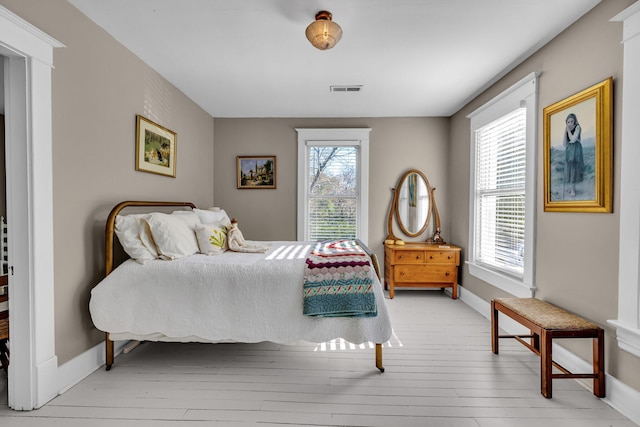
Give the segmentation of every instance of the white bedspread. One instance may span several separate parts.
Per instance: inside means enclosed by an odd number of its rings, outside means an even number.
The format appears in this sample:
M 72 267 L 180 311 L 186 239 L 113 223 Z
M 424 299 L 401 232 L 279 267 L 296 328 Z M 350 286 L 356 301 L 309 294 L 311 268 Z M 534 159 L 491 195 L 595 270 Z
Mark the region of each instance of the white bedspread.
M 90 311 L 95 327 L 110 334 L 111 339 L 139 339 L 164 341 L 243 342 L 256 342 L 267 341 L 284 344 L 306 341 L 318 343 L 340 338 L 355 344 L 366 342 L 384 343 L 391 337 L 391 324 L 380 282 L 375 278 L 375 293 L 379 314 L 373 318 L 314 318 L 303 315 L 303 280 L 305 259 L 314 244 L 307 242 L 269 242 L 270 250 L 265 253 L 237 253 L 228 251 L 218 256 L 195 255 L 173 261 L 155 260 L 142 265 L 132 260 L 125 261 L 91 291 Z

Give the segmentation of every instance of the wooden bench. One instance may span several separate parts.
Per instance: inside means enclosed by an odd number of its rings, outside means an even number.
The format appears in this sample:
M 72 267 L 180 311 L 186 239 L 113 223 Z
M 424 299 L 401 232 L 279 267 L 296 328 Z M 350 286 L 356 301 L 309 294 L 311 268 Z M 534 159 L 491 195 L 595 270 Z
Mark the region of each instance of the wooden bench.
M 541 357 L 541 392 L 544 397 L 552 398 L 552 379 L 581 378 L 593 378 L 593 392 L 596 397 L 605 397 L 604 342 L 604 330 L 599 326 L 563 309 L 549 303 L 533 298 L 496 298 L 491 301 L 491 328 L 492 350 L 497 355 L 499 351 L 498 343 L 500 338 L 514 338 Z M 554 338 L 593 338 L 593 373 L 585 374 L 574 374 L 552 360 L 552 342 Z M 499 311 L 531 330 L 529 335 L 499 335 L 498 317 Z M 553 373 L 554 366 L 563 373 Z M 524 338 L 530 338 L 530 342 L 525 341 Z

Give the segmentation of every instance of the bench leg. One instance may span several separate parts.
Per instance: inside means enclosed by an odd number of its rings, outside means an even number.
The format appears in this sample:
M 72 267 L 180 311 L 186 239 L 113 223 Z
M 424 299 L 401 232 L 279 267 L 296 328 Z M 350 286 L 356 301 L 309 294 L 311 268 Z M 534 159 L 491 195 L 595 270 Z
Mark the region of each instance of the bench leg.
M 495 355 L 499 353 L 499 338 L 498 315 L 498 311 L 495 307 L 495 303 L 492 299 L 491 304 L 491 339 L 492 351 Z
M 593 386 L 593 392 L 596 397 L 605 397 L 605 379 L 604 356 L 604 330 L 600 329 L 598 332 L 598 337 L 593 339 L 593 369 L 595 376 Z
M 529 333 L 532 335 L 531 342 L 532 347 L 538 351 L 539 353 L 540 351 L 540 336 L 532 331 Z
M 541 369 L 541 393 L 546 398 L 552 398 L 552 371 L 553 367 L 552 360 L 552 336 L 549 331 L 543 330 L 540 336 L 540 343 L 541 347 L 540 351 Z

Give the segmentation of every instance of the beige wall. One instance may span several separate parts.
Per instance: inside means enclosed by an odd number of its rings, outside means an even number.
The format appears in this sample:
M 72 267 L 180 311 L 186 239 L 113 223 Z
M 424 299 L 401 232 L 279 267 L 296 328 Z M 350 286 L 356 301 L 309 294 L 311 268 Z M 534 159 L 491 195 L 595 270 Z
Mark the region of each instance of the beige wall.
M 443 218 L 447 218 L 447 172 L 444 160 L 447 156 L 448 118 L 358 118 L 354 119 L 215 119 L 215 150 L 214 175 L 215 203 L 227 210 L 230 216 L 237 216 L 245 238 L 256 240 L 296 240 L 297 232 L 297 128 L 371 128 L 370 138 L 369 203 L 369 245 L 383 261 L 383 241 L 386 235 L 387 217 L 392 195 L 391 191 L 404 171 L 413 168 L 422 170 L 427 176 L 432 186 L 437 188 L 436 195 L 439 209 Z M 277 155 L 277 190 L 237 190 L 236 185 L 236 159 L 237 155 Z M 449 223 L 443 219 L 443 237 L 448 237 Z
M 607 0 L 601 4 L 455 115 L 451 122 L 451 146 L 449 158 L 451 188 L 452 238 L 464 247 L 468 246 L 469 184 L 469 156 L 470 136 L 468 114 L 531 72 L 540 70 L 539 94 L 537 176 L 536 283 L 539 290 L 536 296 L 554 303 L 587 317 L 605 328 L 607 337 L 606 362 L 607 372 L 640 391 L 640 359 L 618 348 L 615 338 L 615 330 L 607 325 L 607 320 L 617 318 L 618 278 L 620 151 L 622 64 L 622 24 L 608 21 L 634 0 Z M 542 109 L 547 106 L 605 79 L 611 75 L 614 79 L 614 212 L 609 214 L 565 213 L 548 213 L 543 211 L 543 158 Z M 467 268 L 463 267 L 462 283 L 465 288 L 486 300 L 505 295 L 486 283 L 469 275 Z M 590 361 L 590 346 L 586 343 L 569 343 L 565 345 Z
M 52 76 L 53 108 L 53 159 L 55 330 L 56 351 L 60 364 L 75 357 L 102 340 L 105 336 L 93 327 L 88 310 L 90 291 L 104 273 L 104 227 L 107 214 L 117 202 L 128 199 L 151 200 L 189 200 L 206 207 L 213 202 L 213 119 L 65 0 L 0 0 L 0 4 L 63 43 L 67 47 L 55 50 Z M 135 114 L 141 114 L 177 133 L 177 179 L 135 171 Z

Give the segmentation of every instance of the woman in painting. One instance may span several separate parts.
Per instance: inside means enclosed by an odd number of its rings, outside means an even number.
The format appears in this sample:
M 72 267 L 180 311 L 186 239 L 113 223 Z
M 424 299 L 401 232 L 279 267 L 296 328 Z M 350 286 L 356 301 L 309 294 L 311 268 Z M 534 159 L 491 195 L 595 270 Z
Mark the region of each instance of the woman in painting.
M 569 186 L 565 189 L 569 197 L 575 197 L 576 193 L 576 183 L 583 182 L 583 172 L 584 168 L 583 153 L 581 141 L 581 128 L 575 114 L 571 113 L 566 117 L 566 126 L 563 138 L 563 145 L 565 148 L 565 164 L 564 183 Z

